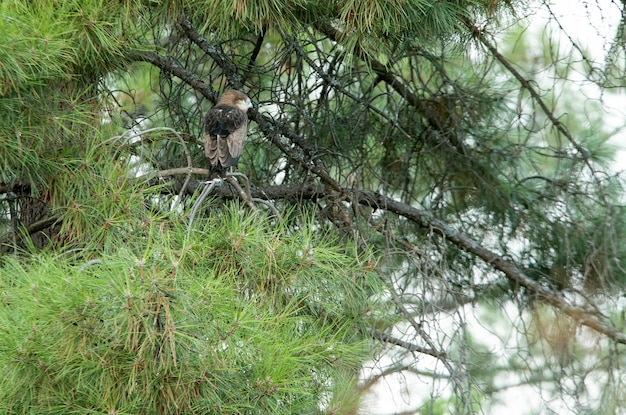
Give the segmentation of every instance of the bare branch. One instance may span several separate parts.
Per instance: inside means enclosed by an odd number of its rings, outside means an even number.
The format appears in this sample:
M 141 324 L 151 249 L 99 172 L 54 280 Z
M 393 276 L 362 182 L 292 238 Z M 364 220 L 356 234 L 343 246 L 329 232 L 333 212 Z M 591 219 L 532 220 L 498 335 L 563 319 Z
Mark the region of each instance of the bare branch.
M 378 331 L 372 330 L 368 330 L 371 337 L 380 341 L 398 346 L 410 352 L 416 352 L 432 356 L 438 359 L 444 360 L 447 359 L 446 353 L 444 352 L 422 347 L 414 344 L 394 337 L 385 333 Z

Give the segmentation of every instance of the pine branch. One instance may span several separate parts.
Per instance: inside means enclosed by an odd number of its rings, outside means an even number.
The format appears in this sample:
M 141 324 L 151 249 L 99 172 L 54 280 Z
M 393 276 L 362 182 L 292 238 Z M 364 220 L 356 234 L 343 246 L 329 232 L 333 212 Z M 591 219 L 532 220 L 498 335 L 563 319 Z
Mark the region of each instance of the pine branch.
M 209 42 L 206 38 L 202 37 L 189 20 L 184 17 L 179 19 L 178 23 L 182 28 L 186 37 L 196 44 L 199 48 L 209 55 L 224 72 L 232 87 L 236 89 L 242 89 L 243 87 L 242 77 L 238 73 L 238 69 L 230 59 L 228 58 L 220 45 Z
M 376 192 L 372 192 L 342 188 L 339 193 L 346 196 L 341 201 L 348 202 L 355 201 L 360 204 L 375 209 L 381 209 L 398 215 L 425 229 L 435 230 L 439 235 L 459 248 L 481 259 L 494 269 L 503 273 L 515 285 L 526 289 L 538 299 L 559 309 L 575 321 L 596 331 L 619 343 L 626 344 L 626 335 L 612 325 L 610 321 L 595 309 L 595 305 L 589 302 L 584 306 L 578 306 L 571 303 L 562 292 L 549 289 L 531 278 L 520 268 L 515 264 L 480 244 L 468 235 L 458 230 L 441 220 L 436 218 L 429 212 L 415 208 L 405 203 L 400 202 Z M 250 193 L 253 198 L 272 200 L 316 200 L 337 196 L 336 192 L 329 193 L 326 187 L 310 183 L 299 185 L 285 185 L 251 189 Z M 233 194 L 220 189 L 216 189 L 214 194 L 225 199 L 233 199 Z
M 424 354 L 432 356 L 443 361 L 443 360 L 447 359 L 446 353 L 439 351 L 422 347 L 417 345 L 397 338 L 382 332 L 374 330 L 369 330 L 368 332 L 372 338 L 379 340 L 383 342 L 398 346 L 410 352 L 415 352 Z
M 129 51 L 125 57 L 130 61 L 147 62 L 178 77 L 204 96 L 213 102 L 217 102 L 218 94 L 214 91 L 206 84 L 192 73 L 179 64 L 176 60 L 170 57 L 160 55 L 156 53 L 148 51 Z

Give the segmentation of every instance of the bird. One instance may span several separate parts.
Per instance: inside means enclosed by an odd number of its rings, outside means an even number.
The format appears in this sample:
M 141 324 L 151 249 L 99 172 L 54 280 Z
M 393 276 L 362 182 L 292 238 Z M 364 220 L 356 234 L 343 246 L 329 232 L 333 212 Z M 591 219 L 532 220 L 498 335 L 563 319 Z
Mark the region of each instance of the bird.
M 230 89 L 224 92 L 219 98 L 215 106 L 208 111 L 204 118 L 204 145 L 205 155 L 209 165 L 209 180 L 217 178 L 225 178 L 228 169 L 233 166 L 237 166 L 238 161 L 242 153 L 243 147 L 247 137 L 248 125 L 247 109 L 252 108 L 252 102 L 247 95 L 239 91 Z

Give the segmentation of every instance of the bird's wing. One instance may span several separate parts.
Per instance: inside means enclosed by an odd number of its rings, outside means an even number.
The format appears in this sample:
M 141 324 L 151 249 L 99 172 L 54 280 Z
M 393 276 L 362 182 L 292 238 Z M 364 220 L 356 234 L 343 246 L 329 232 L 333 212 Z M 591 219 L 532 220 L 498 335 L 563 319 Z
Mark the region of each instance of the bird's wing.
M 217 166 L 218 160 L 223 167 L 228 167 L 236 164 L 238 159 L 241 155 L 247 132 L 247 123 L 248 121 L 246 112 L 234 107 L 226 105 L 217 105 L 207 112 L 205 117 L 204 138 L 205 155 L 209 160 L 212 166 Z
M 231 132 L 231 133 L 227 139 L 228 149 L 231 157 L 238 159 L 242 153 L 244 144 L 246 140 L 247 134 L 247 122 L 242 124 L 238 128 Z

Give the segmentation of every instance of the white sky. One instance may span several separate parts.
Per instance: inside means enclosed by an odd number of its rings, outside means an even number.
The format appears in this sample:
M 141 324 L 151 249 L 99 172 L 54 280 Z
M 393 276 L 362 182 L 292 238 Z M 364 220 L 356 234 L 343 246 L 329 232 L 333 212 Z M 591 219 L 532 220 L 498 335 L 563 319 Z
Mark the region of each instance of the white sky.
M 593 59 L 600 68 L 603 64 L 616 33 L 620 19 L 621 12 L 615 0 L 554 0 L 550 2 L 552 11 L 562 26 L 566 34 L 587 49 Z M 615 168 L 619 171 L 626 171 L 626 132 L 624 128 L 626 121 L 626 89 L 608 91 L 601 95 L 604 102 L 604 107 L 607 113 L 607 130 L 616 129 L 622 129 L 615 134 L 611 143 L 616 145 L 620 148 L 616 160 Z M 546 17 L 539 15 L 534 27 L 541 27 L 544 23 L 540 20 Z M 597 97 L 601 94 L 596 88 Z M 622 59 L 624 56 L 624 50 L 622 46 Z

